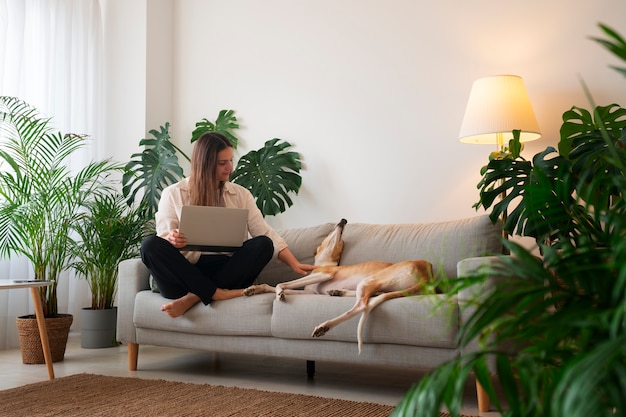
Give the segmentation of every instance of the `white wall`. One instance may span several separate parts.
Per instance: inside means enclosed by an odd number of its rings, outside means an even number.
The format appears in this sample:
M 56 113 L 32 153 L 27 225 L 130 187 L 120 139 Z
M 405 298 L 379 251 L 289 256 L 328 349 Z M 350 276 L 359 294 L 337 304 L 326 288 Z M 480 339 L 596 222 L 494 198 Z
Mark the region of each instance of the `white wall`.
M 107 7 L 121 11 L 127 25 L 115 26 L 118 58 L 110 62 L 111 68 L 128 68 L 128 78 L 121 71 L 109 80 L 109 125 L 116 125 L 111 151 L 119 157 L 130 156 L 129 146 L 138 142 L 137 121 L 147 130 L 169 121 L 176 143 L 190 151 L 189 139 L 196 122 L 205 117 L 214 121 L 220 109 L 234 109 L 241 125 L 239 154 L 261 147 L 266 140 L 277 137 L 291 142 L 304 159 L 303 186 L 292 208 L 268 221 L 277 228 L 307 226 L 347 218 L 349 222 L 387 223 L 436 221 L 477 215 L 472 205 L 478 198 L 479 169 L 486 161 L 490 146 L 461 144 L 457 138 L 471 86 L 476 78 L 506 72 L 524 77 L 544 138 L 527 146 L 525 157 L 557 143 L 562 113 L 573 105 L 588 106 L 578 77 L 588 84 L 598 104 L 625 103 L 626 81 L 611 69 L 612 57 L 587 37 L 601 35 L 596 23 L 604 22 L 626 35 L 626 4 L 623 0 L 502 2 L 497 0 L 464 1 L 368 0 L 232 0 L 227 2 L 211 0 L 102 0 Z M 133 85 L 129 80 L 145 70 L 144 84 Z M 157 61 L 173 65 L 149 65 L 161 53 Z M 133 119 L 128 127 L 119 122 Z
M 147 30 L 145 1 L 129 0 L 101 0 L 104 32 L 105 65 L 104 76 L 104 106 L 105 156 L 124 162 L 130 159 L 131 154 L 140 150 L 137 146 L 140 139 L 144 137 L 146 130 L 146 89 L 147 68 L 146 61 L 146 43 Z

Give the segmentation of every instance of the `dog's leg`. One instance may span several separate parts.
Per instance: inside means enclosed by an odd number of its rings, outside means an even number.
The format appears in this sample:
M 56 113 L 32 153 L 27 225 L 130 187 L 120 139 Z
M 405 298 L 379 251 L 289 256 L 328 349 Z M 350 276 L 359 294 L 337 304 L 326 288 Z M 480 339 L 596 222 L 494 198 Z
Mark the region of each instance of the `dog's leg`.
M 355 305 L 349 310 L 342 314 L 332 319 L 326 321 L 318 325 L 314 330 L 311 337 L 320 337 L 327 333 L 331 329 L 337 325 L 343 322 L 348 320 L 361 312 L 366 308 L 366 304 L 362 298 L 357 298 Z
M 279 300 L 284 301 L 284 294 L 300 294 L 307 293 L 311 294 L 316 292 L 315 291 L 306 289 L 294 289 L 297 288 L 304 288 L 308 285 L 326 281 L 332 278 L 332 274 L 326 273 L 313 273 L 307 276 L 297 279 L 277 284 L 275 288 L 267 284 L 261 284 L 253 285 L 243 290 L 243 295 L 250 296 L 263 293 L 276 293 Z
M 258 284 L 256 285 L 252 285 L 248 287 L 243 290 L 243 295 L 246 296 L 251 296 L 264 293 L 274 293 L 276 292 L 276 288 L 271 286 L 267 284 Z
M 295 288 L 303 288 L 307 286 L 326 281 L 333 278 L 333 274 L 325 272 L 314 272 L 309 275 L 298 279 L 277 284 L 276 289 L 276 298 L 283 302 L 285 298 L 285 294 L 292 294 L 296 293 Z M 298 293 L 315 293 L 315 290 L 297 290 Z
M 359 323 L 357 338 L 360 353 L 362 345 L 362 329 L 366 318 L 371 310 L 384 301 L 418 293 L 423 288 L 424 282 L 429 280 L 432 275 L 432 267 L 429 263 L 421 261 L 419 262 L 402 262 L 388 267 L 361 281 L 357 286 L 356 295 L 357 299 L 355 305 L 346 312 L 317 326 L 314 330 L 312 336 L 319 337 L 323 335 L 335 326 L 351 318 L 359 313 L 363 313 Z M 381 294 L 374 299 L 370 304 L 370 298 L 376 294 Z M 401 288 L 406 285 L 406 289 Z
M 365 310 L 369 301 L 369 298 L 373 295 L 371 286 L 367 285 L 368 280 L 370 283 L 373 277 L 367 278 L 369 279 L 364 280 L 357 286 L 356 295 L 356 301 L 352 308 L 340 315 L 332 319 L 326 321 L 318 325 L 314 330 L 311 337 L 320 337 L 327 333 L 331 329 L 342 322 L 346 321 Z
M 371 298 L 366 307 L 364 308 L 357 327 L 357 332 L 358 352 L 361 353 L 363 344 L 362 337 L 363 330 L 365 322 L 370 312 L 376 308 L 379 305 L 388 300 L 416 294 L 420 292 L 423 287 L 423 283 L 420 283 L 406 290 L 396 291 L 387 293 L 383 293 L 375 297 Z

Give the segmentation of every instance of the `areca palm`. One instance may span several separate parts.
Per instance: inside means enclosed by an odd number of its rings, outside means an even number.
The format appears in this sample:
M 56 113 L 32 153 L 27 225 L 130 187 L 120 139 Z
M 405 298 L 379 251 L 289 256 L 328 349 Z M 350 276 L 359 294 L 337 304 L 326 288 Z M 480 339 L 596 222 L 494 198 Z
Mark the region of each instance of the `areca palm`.
M 0 96 L 0 256 L 24 255 L 30 262 L 36 279 L 54 281 L 53 285 L 43 288 L 41 294 L 45 316 L 54 316 L 58 314 L 56 290 L 60 273 L 67 268 L 69 261 L 69 245 L 72 240 L 71 225 L 77 220 L 85 203 L 100 191 L 107 188 L 104 182 L 105 177 L 118 167 L 109 161 L 91 162 L 74 174 L 68 165 L 70 157 L 87 143 L 84 135 L 66 134 L 54 131 L 48 118 L 42 117 L 36 108 L 15 97 Z

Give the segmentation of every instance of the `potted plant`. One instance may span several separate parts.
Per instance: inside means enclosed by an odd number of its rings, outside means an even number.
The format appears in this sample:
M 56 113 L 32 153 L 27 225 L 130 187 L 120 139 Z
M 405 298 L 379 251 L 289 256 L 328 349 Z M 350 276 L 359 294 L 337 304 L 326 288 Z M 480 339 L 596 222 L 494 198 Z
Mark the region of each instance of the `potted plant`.
M 142 215 L 143 210 L 138 206 L 128 206 L 123 195 L 117 192 L 99 194 L 86 203 L 86 211 L 73 226 L 79 239 L 72 242 L 71 252 L 73 260 L 70 266 L 78 272 L 80 276 L 87 280 L 91 295 L 91 306 L 81 309 L 81 348 L 100 348 L 117 346 L 116 333 L 117 309 L 114 305 L 116 294 L 119 262 L 137 256 L 142 239 L 146 236 L 148 227 Z
M 571 417 L 624 415 L 626 411 L 624 376 L 626 372 L 626 196 L 626 111 L 617 105 L 595 106 L 592 112 L 576 106 L 564 113 L 558 149 L 548 148 L 527 161 L 519 156 L 519 136 L 515 133 L 507 151 L 493 157 L 483 172 L 479 205 L 491 210 L 492 219 L 511 208 L 505 227 L 510 233 L 534 237 L 540 249 L 541 258 L 511 241 L 504 242 L 513 256 L 505 256 L 477 271 L 477 276 L 459 278 L 453 284 L 456 290 L 469 289 L 491 277 L 498 276 L 495 289 L 476 301 L 476 312 L 459 327 L 461 347 L 478 338 L 482 348 L 479 352 L 464 354 L 438 368 L 412 388 L 395 410 L 394 415 L 438 416 L 442 405 L 458 416 L 465 380 L 472 371 L 498 410 L 509 416 L 566 416 Z M 614 30 L 600 24 L 609 39 L 599 41 L 626 62 L 626 42 Z M 508 405 L 503 409 L 488 370 L 487 360 L 493 360 L 499 385 Z M 507 196 L 501 201 L 494 197 L 505 191 Z
M 299 172 L 302 167 L 299 153 L 286 151 L 292 145 L 288 142 L 275 138 L 265 142 L 263 147 L 255 151 L 251 151 L 241 157 L 231 177 L 232 181 L 249 189 L 256 199 L 257 205 L 264 215 L 275 215 L 285 211 L 293 203 L 289 196 L 292 192 L 297 194 L 301 185 L 301 177 Z M 132 155 L 126 166 L 126 171 L 123 177 L 123 192 L 130 204 L 140 194 L 142 204 L 146 209 L 144 214 L 146 221 L 152 221 L 158 206 L 158 202 L 163 188 L 182 179 L 184 174 L 178 160 L 179 154 L 189 162 L 189 157 L 170 141 L 169 122 L 159 129 L 148 132 L 155 138 L 142 139 L 139 144 L 145 147 L 143 151 Z M 191 144 L 207 131 L 213 131 L 221 133 L 228 137 L 236 150 L 239 141 L 234 132 L 239 126 L 233 110 L 221 110 L 215 122 L 211 122 L 205 118 L 196 123 L 196 127 L 192 133 Z
M 50 125 L 50 119 L 42 117 L 34 107 L 17 98 L 0 95 L 0 256 L 24 256 L 30 261 L 35 279 L 53 281 L 52 285 L 41 289 L 42 305 L 46 316 L 53 362 L 63 360 L 70 325 L 73 319 L 71 315 L 59 313 L 57 303 L 57 287 L 60 276 L 69 264 L 69 249 L 72 241 L 71 226 L 80 216 L 83 205 L 102 188 L 101 180 L 113 167 L 108 161 L 91 162 L 75 173 L 67 165 L 68 159 L 86 143 L 83 135 L 69 134 L 54 131 Z M 23 363 L 45 363 L 34 316 L 17 318 Z

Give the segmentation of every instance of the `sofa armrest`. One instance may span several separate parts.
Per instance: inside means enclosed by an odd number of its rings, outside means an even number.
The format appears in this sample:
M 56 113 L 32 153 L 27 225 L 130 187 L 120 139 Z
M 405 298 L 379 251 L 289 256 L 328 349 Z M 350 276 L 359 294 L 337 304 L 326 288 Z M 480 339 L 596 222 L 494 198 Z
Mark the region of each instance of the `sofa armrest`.
M 136 334 L 133 320 L 136 294 L 139 292 L 150 289 L 149 279 L 150 273 L 148 269 L 139 258 L 133 258 L 120 262 L 118 269 L 118 298 L 117 337 L 120 342 L 136 343 Z
M 498 262 L 501 257 L 499 256 L 485 256 L 481 257 L 473 257 L 464 259 L 458 262 L 457 267 L 457 277 L 461 278 L 466 277 L 474 277 L 480 275 L 484 269 Z M 459 302 L 462 302 L 466 304 L 478 301 L 487 297 L 490 291 L 494 289 L 496 278 L 494 277 L 488 277 L 481 285 L 477 285 L 464 289 L 459 292 Z
M 489 276 L 479 284 L 477 284 L 459 291 L 458 298 L 460 312 L 459 323 L 461 326 L 466 323 L 475 311 L 481 300 L 486 298 L 495 288 L 497 277 L 493 276 Z M 501 256 L 485 256 L 483 257 L 474 257 L 461 260 L 457 265 L 457 277 L 461 278 L 477 276 L 483 273 L 484 269 L 500 261 Z M 474 339 L 462 348 L 462 354 L 479 351 L 480 348 L 478 340 Z M 487 366 L 491 372 L 495 372 L 495 362 L 493 358 L 487 358 Z

